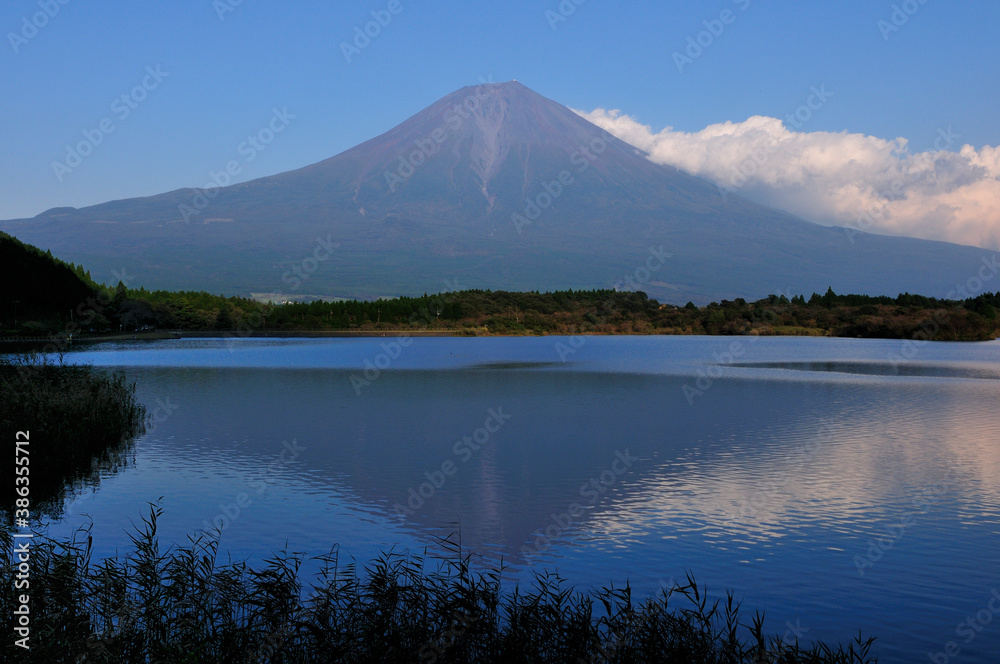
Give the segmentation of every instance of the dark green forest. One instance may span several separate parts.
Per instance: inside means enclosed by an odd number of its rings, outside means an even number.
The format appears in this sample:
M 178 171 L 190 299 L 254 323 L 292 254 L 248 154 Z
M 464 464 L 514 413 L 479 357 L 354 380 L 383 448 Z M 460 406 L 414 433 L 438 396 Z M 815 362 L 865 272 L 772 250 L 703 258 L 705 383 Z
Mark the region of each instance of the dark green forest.
M 241 336 L 310 332 L 333 333 L 432 332 L 471 335 L 620 334 L 802 335 L 947 340 L 989 340 L 1000 335 L 1000 293 L 986 293 L 962 301 L 943 300 L 905 293 L 895 297 L 839 294 L 773 295 L 751 303 L 740 299 L 712 303 L 706 306 L 663 304 L 639 292 L 606 290 L 541 293 L 473 290 L 384 300 L 293 303 L 260 303 L 250 299 L 190 291 L 174 292 L 129 288 L 122 282 L 113 288 L 96 283 L 83 268 L 62 261 L 0 233 L 0 274 L 5 292 L 0 321 L 3 336 L 62 337 L 72 334 L 76 338 L 150 330 L 220 333 Z

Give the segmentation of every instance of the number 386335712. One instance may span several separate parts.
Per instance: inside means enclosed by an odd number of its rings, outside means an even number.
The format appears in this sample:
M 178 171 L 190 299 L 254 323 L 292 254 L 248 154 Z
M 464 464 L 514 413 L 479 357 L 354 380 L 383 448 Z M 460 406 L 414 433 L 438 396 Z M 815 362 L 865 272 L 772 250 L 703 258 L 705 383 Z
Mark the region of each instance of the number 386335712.
M 14 518 L 27 518 L 29 514 L 28 510 L 29 504 L 29 451 L 30 431 L 17 431 L 15 442 L 15 461 L 16 467 L 15 492 L 19 497 L 15 502 L 17 510 Z

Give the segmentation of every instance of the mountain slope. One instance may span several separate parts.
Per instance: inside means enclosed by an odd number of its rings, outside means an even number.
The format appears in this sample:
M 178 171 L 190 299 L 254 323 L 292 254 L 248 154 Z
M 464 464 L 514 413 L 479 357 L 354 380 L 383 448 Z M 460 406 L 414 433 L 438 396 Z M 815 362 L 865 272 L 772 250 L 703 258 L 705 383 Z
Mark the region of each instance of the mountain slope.
M 665 301 L 757 298 L 783 289 L 891 294 L 907 291 L 942 297 L 974 275 L 987 251 L 943 243 L 860 234 L 850 239 L 843 229 L 822 227 L 734 196 L 723 199 L 714 185 L 674 169 L 651 163 L 641 151 L 615 138 L 564 107 L 515 82 L 461 88 L 384 134 L 324 161 L 300 169 L 212 191 L 183 189 L 156 196 L 118 201 L 80 209 L 58 208 L 30 220 L 0 221 L 0 228 L 105 275 L 126 267 L 146 287 L 237 293 L 257 292 L 365 297 L 439 291 L 451 287 L 522 290 L 608 287 L 631 277 L 636 286 Z

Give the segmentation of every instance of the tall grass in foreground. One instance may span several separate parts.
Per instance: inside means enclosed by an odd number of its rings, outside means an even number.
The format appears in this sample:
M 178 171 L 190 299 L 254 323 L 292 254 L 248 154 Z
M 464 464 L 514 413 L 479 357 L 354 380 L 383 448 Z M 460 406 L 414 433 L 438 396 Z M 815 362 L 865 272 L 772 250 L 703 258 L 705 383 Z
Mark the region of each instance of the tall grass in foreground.
M 218 564 L 216 542 L 193 539 L 185 546 L 162 551 L 155 531 L 160 510 L 154 506 L 132 537 L 132 549 L 120 556 L 93 563 L 89 533 L 81 532 L 71 541 L 36 540 L 31 549 L 31 651 L 15 648 L 7 638 L 0 651 L 4 662 L 149 663 L 185 663 L 454 662 L 544 662 L 839 663 L 870 663 L 871 638 L 839 647 L 790 645 L 763 633 L 760 614 L 745 623 L 732 596 L 711 603 L 692 579 L 653 598 L 638 600 L 628 588 L 607 588 L 588 594 L 578 593 L 551 574 L 537 574 L 530 590 L 501 588 L 501 568 L 478 573 L 454 543 L 447 559 L 430 560 L 389 551 L 360 570 L 339 560 L 336 551 L 321 558 L 322 568 L 310 588 L 303 588 L 299 572 L 301 556 L 282 552 L 255 569 L 244 563 Z M 9 620 L 14 608 L 12 538 L 4 532 L 2 542 L 7 554 L 2 571 L 0 612 Z
M 112 468 L 120 464 L 129 443 L 144 430 L 145 407 L 136 400 L 135 384 L 128 384 L 122 373 L 101 371 L 89 366 L 74 366 L 48 360 L 36 354 L 29 353 L 0 358 L 0 435 L 6 443 L 12 445 L 17 431 L 29 431 L 30 486 L 33 511 L 42 510 L 56 514 L 61 508 L 65 486 L 98 477 L 100 469 Z M 0 491 L 0 509 L 10 510 L 14 500 L 14 453 L 0 455 L 4 481 Z

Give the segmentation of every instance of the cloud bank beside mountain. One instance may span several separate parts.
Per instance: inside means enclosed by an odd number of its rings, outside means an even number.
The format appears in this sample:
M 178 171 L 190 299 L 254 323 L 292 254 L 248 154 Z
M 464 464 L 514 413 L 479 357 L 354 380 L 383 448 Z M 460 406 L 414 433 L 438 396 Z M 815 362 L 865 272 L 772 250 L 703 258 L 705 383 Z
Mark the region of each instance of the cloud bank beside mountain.
M 581 116 L 649 154 L 652 161 L 673 166 L 717 183 L 723 195 L 735 192 L 822 224 L 848 226 L 874 233 L 900 235 L 1000 249 L 1000 148 L 988 146 L 978 149 L 961 143 L 961 137 L 949 128 L 941 128 L 933 139 L 933 150 L 911 153 L 906 138 L 888 140 L 860 134 L 792 131 L 777 118 L 754 116 L 740 123 L 728 122 L 711 125 L 695 133 L 680 132 L 668 127 L 658 132 L 619 111 L 600 108 L 590 112 L 577 111 Z

